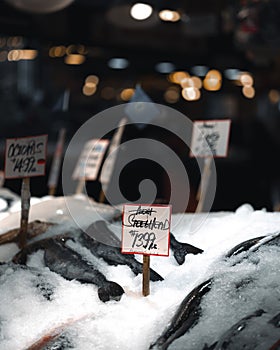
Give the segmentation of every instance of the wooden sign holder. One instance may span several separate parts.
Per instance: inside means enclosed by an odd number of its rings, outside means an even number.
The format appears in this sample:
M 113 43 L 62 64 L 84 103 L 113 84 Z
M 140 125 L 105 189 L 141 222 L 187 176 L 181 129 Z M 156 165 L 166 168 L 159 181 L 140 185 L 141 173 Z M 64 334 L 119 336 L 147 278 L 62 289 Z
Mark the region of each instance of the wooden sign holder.
M 198 202 L 198 204 L 195 212 L 198 213 L 202 212 L 204 206 L 205 200 L 206 195 L 208 187 L 211 174 L 212 157 L 207 157 L 205 158 L 204 159 L 204 165 L 200 183 L 197 194 L 196 198 Z

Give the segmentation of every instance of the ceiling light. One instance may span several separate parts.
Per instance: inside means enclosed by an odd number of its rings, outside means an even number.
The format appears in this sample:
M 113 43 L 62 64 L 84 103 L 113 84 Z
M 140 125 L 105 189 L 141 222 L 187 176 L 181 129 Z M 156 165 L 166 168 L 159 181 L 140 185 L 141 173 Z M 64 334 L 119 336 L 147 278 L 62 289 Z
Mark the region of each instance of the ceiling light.
M 206 75 L 206 76 L 203 82 L 203 86 L 206 90 L 211 91 L 216 91 L 220 89 L 221 87 L 222 81 L 222 77 L 220 72 L 216 70 L 210 70 Z
M 243 95 L 247 98 L 253 98 L 255 95 L 255 89 L 251 86 L 246 85 L 245 86 L 244 85 L 242 89 Z
M 210 69 L 206 66 L 202 65 L 196 65 L 191 68 L 191 71 L 194 75 L 204 77 L 207 73 L 209 70 Z
M 108 61 L 108 66 L 113 69 L 124 69 L 128 67 L 129 65 L 129 61 L 127 59 L 123 58 L 113 58 Z
M 176 11 L 168 10 L 166 9 L 161 11 L 160 10 L 159 15 L 160 19 L 164 21 L 176 22 L 180 20 L 181 17 L 179 13 Z
M 83 63 L 84 63 L 85 59 L 85 56 L 78 54 L 71 54 L 66 56 L 64 61 L 66 64 L 73 65 L 79 65 Z
M 231 68 L 227 68 L 229 69 L 225 69 L 224 74 L 227 79 L 231 80 L 235 80 L 239 79 L 240 74 L 240 70 L 239 69 Z
M 200 98 L 201 94 L 199 89 L 193 87 L 189 87 L 187 88 L 183 88 L 182 91 L 182 95 L 185 100 L 190 101 L 198 100 Z
M 243 73 L 245 72 L 241 73 L 240 74 L 239 79 L 242 85 L 247 86 L 252 86 L 253 84 L 253 80 L 252 76 L 248 73 Z
M 186 78 L 189 78 L 190 77 L 188 73 L 183 71 L 178 71 L 174 72 L 170 74 L 169 74 L 168 78 L 170 82 L 178 84 L 181 84 L 181 81 Z
M 40 0 L 42 1 L 36 0 L 37 1 L 31 0 L 6 0 L 6 2 L 18 9 L 24 11 L 34 13 L 49 13 L 61 10 L 66 7 L 70 5 L 74 0 Z
M 134 94 L 135 90 L 132 88 L 125 88 L 127 89 L 123 89 L 121 92 L 120 96 L 123 101 L 129 101 L 132 97 Z
M 166 74 L 170 73 L 175 70 L 175 67 L 173 63 L 169 62 L 161 62 L 156 64 L 155 68 L 159 73 L 163 73 Z
M 150 17 L 152 13 L 153 10 L 151 6 L 147 4 L 143 3 L 135 3 L 131 8 L 130 13 L 131 17 L 137 20 L 144 20 Z

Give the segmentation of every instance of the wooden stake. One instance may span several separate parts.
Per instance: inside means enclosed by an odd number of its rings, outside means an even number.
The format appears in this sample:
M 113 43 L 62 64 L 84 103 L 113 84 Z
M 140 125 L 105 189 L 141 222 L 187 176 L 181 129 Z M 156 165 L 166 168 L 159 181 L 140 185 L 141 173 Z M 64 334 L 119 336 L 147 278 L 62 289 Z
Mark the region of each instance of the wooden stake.
M 30 204 L 30 196 L 31 198 L 30 189 L 30 179 L 31 178 L 27 177 L 23 178 L 22 182 L 21 193 L 21 220 L 20 224 L 19 241 L 19 246 L 22 250 L 26 244 L 27 233 L 28 223 Z
M 81 194 L 83 191 L 85 184 L 85 179 L 79 179 L 76 189 L 76 193 L 75 191 L 76 194 Z
M 49 188 L 49 194 L 50 196 L 54 196 L 56 192 L 56 187 L 54 186 L 50 187 Z
M 99 197 L 99 201 L 100 203 L 104 203 L 105 201 L 105 195 L 103 190 L 101 189 Z
M 65 140 L 66 128 L 61 128 L 59 134 L 55 152 L 54 154 L 52 163 L 48 182 L 49 190 L 49 195 L 55 196 L 58 181 L 62 156 Z
M 196 213 L 198 213 L 202 212 L 204 205 L 206 195 L 208 187 L 209 181 L 211 174 L 211 169 L 212 157 L 206 157 L 208 158 L 204 158 L 204 166 L 198 191 L 196 199 L 199 201 L 196 209 Z
M 148 296 L 150 293 L 150 255 L 143 255 L 143 275 L 142 292 L 143 296 Z

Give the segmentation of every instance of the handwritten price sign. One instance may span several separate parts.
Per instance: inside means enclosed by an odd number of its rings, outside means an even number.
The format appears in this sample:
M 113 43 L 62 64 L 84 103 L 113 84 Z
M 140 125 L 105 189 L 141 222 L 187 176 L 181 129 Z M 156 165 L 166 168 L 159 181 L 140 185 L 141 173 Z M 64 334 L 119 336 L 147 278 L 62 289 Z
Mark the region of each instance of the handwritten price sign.
M 190 155 L 192 157 L 205 157 L 209 156 L 218 157 L 226 157 L 228 148 L 230 126 L 231 124 L 231 120 L 225 120 L 215 120 L 195 121 L 192 134 L 191 149 L 192 151 Z
M 110 140 L 104 140 L 92 139 L 86 143 L 80 156 L 73 174 L 73 179 L 95 180 L 97 177 L 102 160 Z
M 164 206 L 156 205 L 125 205 L 123 211 L 122 240 L 122 253 L 155 255 L 168 256 L 169 254 L 169 239 L 171 216 L 171 206 L 169 205 Z
M 8 139 L 6 140 L 5 161 L 5 178 L 11 179 L 16 178 L 20 178 L 37 176 L 41 176 L 45 175 L 46 153 L 47 139 L 47 135 L 41 135 L 39 136 L 29 137 Z

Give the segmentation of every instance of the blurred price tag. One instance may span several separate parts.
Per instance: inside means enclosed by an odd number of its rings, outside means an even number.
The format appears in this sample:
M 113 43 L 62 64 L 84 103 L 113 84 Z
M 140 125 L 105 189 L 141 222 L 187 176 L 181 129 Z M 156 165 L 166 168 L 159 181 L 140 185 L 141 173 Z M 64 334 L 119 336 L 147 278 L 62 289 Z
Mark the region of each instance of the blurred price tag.
M 86 143 L 77 163 L 76 167 L 73 174 L 73 179 L 78 180 L 78 179 L 91 180 L 96 180 L 102 160 L 109 143 L 109 140 L 92 139 Z
M 206 157 L 210 156 L 217 157 L 226 157 L 228 150 L 229 136 L 231 120 L 228 119 L 224 120 L 215 120 L 195 121 L 192 134 L 191 148 L 190 157 Z

